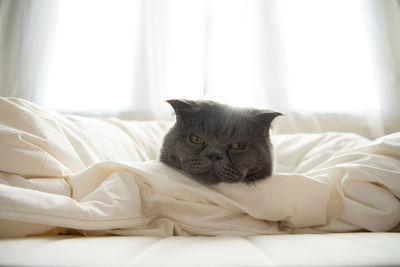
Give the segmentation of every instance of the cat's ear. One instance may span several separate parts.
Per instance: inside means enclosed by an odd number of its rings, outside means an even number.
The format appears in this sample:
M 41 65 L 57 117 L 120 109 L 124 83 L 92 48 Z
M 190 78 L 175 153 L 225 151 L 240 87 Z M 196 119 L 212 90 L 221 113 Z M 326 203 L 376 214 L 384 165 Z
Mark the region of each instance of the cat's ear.
M 257 111 L 254 117 L 254 120 L 257 124 L 258 125 L 266 129 L 269 129 L 273 120 L 276 118 L 276 117 L 284 115 L 281 113 L 270 110 L 261 110 Z
M 193 108 L 193 104 L 192 101 L 183 99 L 171 99 L 165 101 L 170 104 L 175 111 L 176 112 L 180 110 L 189 110 Z
M 178 120 L 179 121 L 187 117 L 190 117 L 191 112 L 193 111 L 194 105 L 194 101 L 187 100 L 181 99 L 170 99 L 172 100 L 168 100 L 165 102 L 169 103 L 174 110 L 176 115 L 176 117 Z

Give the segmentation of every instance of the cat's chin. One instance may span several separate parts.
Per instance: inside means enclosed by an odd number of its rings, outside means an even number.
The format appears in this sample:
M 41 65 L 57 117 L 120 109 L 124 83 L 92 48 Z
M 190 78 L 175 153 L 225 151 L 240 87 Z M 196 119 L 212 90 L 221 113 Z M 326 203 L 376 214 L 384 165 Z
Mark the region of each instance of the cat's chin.
M 189 174 L 197 181 L 203 184 L 212 185 L 210 184 L 225 183 L 235 183 L 245 181 L 246 176 L 231 176 L 224 174 L 219 174 L 212 168 L 210 168 L 207 172 L 194 174 L 192 173 L 187 173 Z
M 203 184 L 209 185 L 221 183 L 241 183 L 250 184 L 266 178 L 271 175 L 255 175 L 253 174 L 240 176 L 223 176 L 216 174 L 214 171 L 210 170 L 206 172 L 201 174 L 193 174 L 187 173 L 195 180 Z
M 183 169 L 183 170 L 195 180 L 203 184 L 205 184 L 209 185 L 214 184 L 221 182 L 220 178 L 214 173 L 212 169 L 207 170 L 206 172 L 196 173 Z
M 240 171 L 234 168 L 227 164 L 223 165 L 217 165 L 210 162 L 206 164 L 202 164 L 197 160 L 191 160 L 178 165 L 179 166 L 173 166 L 180 169 L 191 176 L 195 180 L 203 184 L 210 185 L 220 183 L 236 183 L 240 182 L 245 183 L 253 183 L 257 181 L 265 178 L 271 175 L 270 171 L 267 170 L 255 172 L 255 170 L 251 170 L 245 169 Z
M 240 173 L 233 169 L 228 167 L 217 166 L 211 162 L 207 162 L 206 164 L 200 162 L 196 160 L 190 160 L 181 165 L 182 170 L 189 174 L 197 181 L 204 184 L 214 184 L 222 182 L 234 183 L 235 182 L 240 182 L 241 178 Z

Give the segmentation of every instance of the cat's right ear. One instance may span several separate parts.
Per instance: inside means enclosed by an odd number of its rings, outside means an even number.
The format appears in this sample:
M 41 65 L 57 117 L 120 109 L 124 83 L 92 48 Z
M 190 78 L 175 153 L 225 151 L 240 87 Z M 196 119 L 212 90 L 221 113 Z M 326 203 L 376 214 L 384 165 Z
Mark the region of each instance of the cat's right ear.
M 194 105 L 193 101 L 181 99 L 173 99 L 165 101 L 170 104 L 174 110 L 178 121 L 185 121 L 185 118 L 190 117 L 190 115 L 193 109 L 193 105 Z
M 192 109 L 192 105 L 193 105 L 192 101 L 187 100 L 183 99 L 172 99 L 170 100 L 166 100 L 166 102 L 170 104 L 175 111 L 176 113 L 179 110 L 188 110 Z

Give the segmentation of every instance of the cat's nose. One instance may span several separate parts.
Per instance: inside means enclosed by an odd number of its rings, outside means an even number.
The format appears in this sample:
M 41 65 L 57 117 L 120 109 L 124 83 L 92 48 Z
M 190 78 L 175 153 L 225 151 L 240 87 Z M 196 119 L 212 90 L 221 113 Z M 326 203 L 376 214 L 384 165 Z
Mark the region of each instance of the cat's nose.
M 214 162 L 223 158 L 222 157 L 219 153 L 212 152 L 214 153 L 210 153 L 206 156 L 213 162 Z

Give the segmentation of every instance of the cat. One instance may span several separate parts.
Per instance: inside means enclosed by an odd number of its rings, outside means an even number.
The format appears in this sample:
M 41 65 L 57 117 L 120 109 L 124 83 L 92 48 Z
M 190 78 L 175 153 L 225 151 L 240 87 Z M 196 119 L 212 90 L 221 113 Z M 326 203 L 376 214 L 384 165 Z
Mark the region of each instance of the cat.
M 242 182 L 249 183 L 271 176 L 273 167 L 272 150 L 269 135 L 269 131 L 272 121 L 282 113 L 266 110 L 251 108 L 238 108 L 212 101 L 202 100 L 192 101 L 194 100 L 174 99 L 167 101 L 175 111 L 176 117 L 176 122 L 164 137 L 159 160 L 172 167 L 177 168 L 187 173 L 198 182 L 205 184 L 216 184 L 221 182 L 232 183 Z

